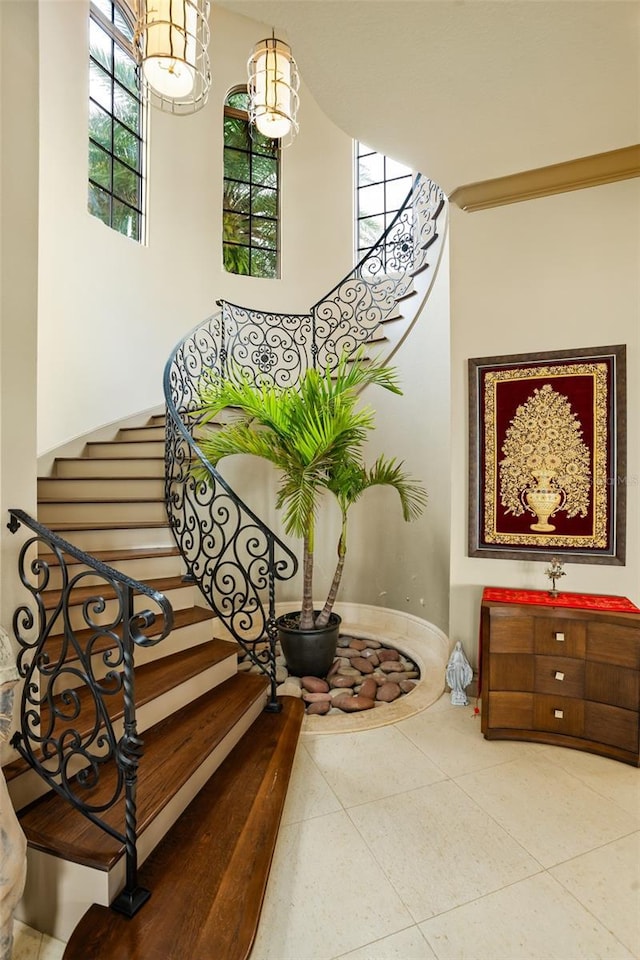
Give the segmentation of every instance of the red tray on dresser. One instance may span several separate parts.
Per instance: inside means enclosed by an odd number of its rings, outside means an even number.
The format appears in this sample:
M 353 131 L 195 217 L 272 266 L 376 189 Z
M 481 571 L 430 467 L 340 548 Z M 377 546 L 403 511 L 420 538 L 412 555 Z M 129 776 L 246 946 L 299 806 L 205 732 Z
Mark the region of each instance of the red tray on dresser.
M 626 597 L 578 593 L 571 593 L 560 591 L 554 598 L 548 591 L 493 587 L 485 587 L 483 593 L 483 601 L 523 604 L 530 604 L 590 610 L 599 610 L 613 612 L 640 613 L 640 609 Z

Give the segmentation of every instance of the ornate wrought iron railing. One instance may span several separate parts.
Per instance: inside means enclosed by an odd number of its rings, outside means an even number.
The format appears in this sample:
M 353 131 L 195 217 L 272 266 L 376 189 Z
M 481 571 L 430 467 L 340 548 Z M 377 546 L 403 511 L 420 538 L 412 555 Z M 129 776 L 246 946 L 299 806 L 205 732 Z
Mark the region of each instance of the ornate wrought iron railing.
M 285 544 L 245 505 L 203 455 L 197 442 L 198 419 L 194 412 L 199 406 L 198 383 L 203 370 L 211 368 L 224 368 L 227 349 L 224 333 L 224 317 L 220 312 L 198 327 L 179 344 L 165 367 L 164 385 L 167 408 L 165 482 L 167 509 L 174 537 L 183 556 L 190 576 L 233 637 L 252 660 L 270 679 L 270 695 L 267 709 L 277 712 L 275 648 L 277 633 L 275 606 L 275 581 L 291 578 L 297 570 L 297 559 Z M 207 472 L 208 482 L 193 476 L 194 464 L 200 464 Z
M 314 342 L 313 319 L 312 314 L 283 314 L 262 312 L 233 304 L 227 301 L 217 301 L 221 308 L 220 323 L 220 369 L 225 372 L 230 365 L 242 375 L 260 383 L 271 383 L 283 387 L 292 385 L 299 381 L 308 367 L 314 362 L 312 346 Z
M 233 636 L 271 680 L 270 709 L 277 709 L 275 669 L 275 583 L 294 576 L 298 563 L 290 550 L 237 496 L 214 467 L 207 462 L 198 445 L 199 379 L 207 368 L 226 373 L 230 368 L 260 383 L 284 386 L 295 384 L 310 366 L 333 369 L 345 352 L 351 354 L 372 337 L 394 316 L 400 302 L 413 291 L 414 278 L 427 268 L 427 251 L 438 238 L 438 225 L 446 203 L 440 187 L 419 175 L 402 207 L 376 245 L 336 287 L 305 314 L 281 314 L 258 311 L 219 300 L 220 310 L 189 333 L 176 347 L 165 367 L 164 387 L 167 410 L 166 447 L 166 503 L 174 535 L 190 573 L 203 594 Z M 413 311 L 405 310 L 402 338 L 389 339 L 385 360 L 395 351 L 417 317 L 424 300 L 418 297 Z M 195 480 L 193 464 L 205 467 L 209 481 Z
M 314 340 L 312 347 L 315 363 L 322 369 L 335 367 L 343 353 L 351 354 L 377 333 L 412 289 L 414 277 L 426 267 L 427 252 L 439 237 L 438 229 L 439 219 L 445 208 L 445 197 L 440 187 L 432 181 L 419 175 L 398 213 L 378 242 L 344 278 L 324 297 L 311 307 Z M 404 324 L 405 337 L 419 312 L 421 301 Z M 399 347 L 398 341 L 392 350 L 386 350 L 385 361 Z
M 137 882 L 136 813 L 137 772 L 144 745 L 138 735 L 135 708 L 134 647 L 155 645 L 171 632 L 174 612 L 165 596 L 130 578 L 74 547 L 21 510 L 11 509 L 8 527 L 14 534 L 22 525 L 32 532 L 22 545 L 19 555 L 19 577 L 32 599 L 16 609 L 12 625 L 19 645 L 18 669 L 24 680 L 20 713 L 21 725 L 11 742 L 19 753 L 53 789 L 91 821 L 124 845 L 126 864 L 125 887 L 111 906 L 131 917 L 150 896 Z M 105 816 L 124 797 L 124 822 L 115 824 Z M 153 607 L 140 612 L 133 607 L 136 594 Z M 117 733 L 114 716 L 122 716 L 123 735 Z M 101 777 L 108 764 L 116 776 Z M 74 574 L 71 566 L 81 564 Z M 54 574 L 59 580 L 52 588 Z
M 399 304 L 413 292 L 416 275 L 426 269 L 429 250 L 442 234 L 438 229 L 445 209 L 445 198 L 440 186 L 419 175 L 402 206 L 378 242 L 344 278 L 306 314 L 279 314 L 255 310 L 220 300 L 221 313 L 207 320 L 201 328 L 210 340 L 206 345 L 206 361 L 224 373 L 228 365 L 257 381 L 285 386 L 296 382 L 310 365 L 334 369 L 343 353 L 352 354 L 364 343 L 378 334 L 397 309 Z M 403 340 L 417 317 L 423 301 L 418 299 L 413 309 L 404 307 Z M 387 361 L 403 341 L 386 337 L 387 345 L 381 348 Z M 189 337 L 188 359 L 193 360 L 193 350 L 197 343 L 196 330 Z

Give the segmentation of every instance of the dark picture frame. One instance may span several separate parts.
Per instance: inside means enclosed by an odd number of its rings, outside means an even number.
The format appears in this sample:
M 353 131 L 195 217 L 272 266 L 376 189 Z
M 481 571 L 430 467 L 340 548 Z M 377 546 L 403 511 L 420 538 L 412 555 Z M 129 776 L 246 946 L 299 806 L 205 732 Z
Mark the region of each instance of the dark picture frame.
M 626 347 L 622 345 L 469 359 L 469 556 L 503 559 L 547 560 L 554 556 L 575 563 L 625 564 L 626 527 Z

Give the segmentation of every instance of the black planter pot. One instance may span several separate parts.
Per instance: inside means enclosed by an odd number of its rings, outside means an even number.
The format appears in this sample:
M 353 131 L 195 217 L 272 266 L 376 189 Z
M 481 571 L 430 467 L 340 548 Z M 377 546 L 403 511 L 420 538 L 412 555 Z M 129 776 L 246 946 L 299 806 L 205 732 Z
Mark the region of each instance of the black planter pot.
M 295 612 L 278 617 L 277 623 L 282 651 L 290 674 L 299 677 L 305 676 L 326 677 L 335 657 L 341 619 L 337 614 L 331 613 L 328 626 L 306 630 L 299 629 L 300 612 Z

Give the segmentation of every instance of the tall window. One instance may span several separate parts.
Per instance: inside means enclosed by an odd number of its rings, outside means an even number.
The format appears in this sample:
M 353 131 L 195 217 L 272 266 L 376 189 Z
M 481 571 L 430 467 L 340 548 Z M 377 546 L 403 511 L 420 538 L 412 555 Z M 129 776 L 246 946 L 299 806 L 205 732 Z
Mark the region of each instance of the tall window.
M 139 241 L 143 235 L 143 115 L 138 73 L 133 47 L 133 24 L 124 6 L 110 0 L 90 0 L 89 39 L 90 56 L 89 69 L 89 173 L 88 206 L 89 212 L 120 233 Z
M 244 90 L 229 93 L 224 110 L 224 186 L 223 209 L 223 262 L 227 272 L 265 278 L 277 278 L 279 273 L 279 142 L 263 136 L 256 131 L 250 134 L 248 115 L 248 93 Z
M 410 190 L 413 178 L 411 169 L 357 141 L 356 146 L 356 260 L 359 261 L 378 241 L 397 213 Z

